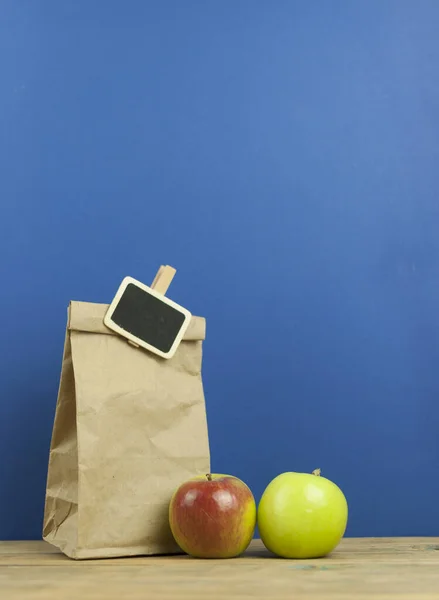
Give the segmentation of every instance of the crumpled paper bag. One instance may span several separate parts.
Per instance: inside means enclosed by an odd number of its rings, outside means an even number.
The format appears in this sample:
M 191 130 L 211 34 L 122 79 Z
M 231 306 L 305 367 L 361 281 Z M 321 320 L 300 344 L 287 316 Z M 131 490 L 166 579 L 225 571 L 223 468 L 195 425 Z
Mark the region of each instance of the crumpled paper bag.
M 204 394 L 201 375 L 202 343 L 205 337 L 205 319 L 193 316 L 190 325 L 174 357 L 166 360 L 140 348 L 133 347 L 106 327 L 102 322 L 108 305 L 72 301 L 70 305 L 59 391 L 50 451 L 43 530 L 43 538 L 72 558 L 79 559 L 174 553 L 179 552 L 168 525 L 168 505 L 173 492 L 178 485 L 192 476 L 210 472 L 210 458 Z

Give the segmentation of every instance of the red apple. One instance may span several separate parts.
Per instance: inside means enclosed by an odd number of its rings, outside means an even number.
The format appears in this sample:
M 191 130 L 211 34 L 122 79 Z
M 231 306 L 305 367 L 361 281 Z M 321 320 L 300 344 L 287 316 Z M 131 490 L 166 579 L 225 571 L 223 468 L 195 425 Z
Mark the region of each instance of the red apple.
M 252 540 L 256 523 L 256 504 L 252 493 L 245 483 L 233 476 L 216 474 L 195 477 L 182 484 L 175 492 L 171 500 L 169 510 L 170 527 L 176 541 L 184 552 L 198 558 L 231 558 L 242 554 Z

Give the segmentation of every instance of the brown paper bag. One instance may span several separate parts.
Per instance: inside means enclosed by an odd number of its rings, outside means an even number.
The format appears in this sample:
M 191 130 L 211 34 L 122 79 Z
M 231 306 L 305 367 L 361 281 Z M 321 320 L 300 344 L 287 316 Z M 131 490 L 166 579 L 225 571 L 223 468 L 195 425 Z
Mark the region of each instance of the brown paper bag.
M 104 326 L 103 319 L 108 305 L 77 302 L 70 304 L 61 377 L 50 452 L 43 531 L 43 538 L 71 557 L 77 559 L 172 553 L 179 552 L 168 526 L 168 506 L 174 488 L 195 474 L 209 473 L 210 468 L 209 450 L 204 395 L 201 376 L 202 342 L 205 336 L 205 319 L 194 317 L 174 357 L 168 361 L 131 345 Z

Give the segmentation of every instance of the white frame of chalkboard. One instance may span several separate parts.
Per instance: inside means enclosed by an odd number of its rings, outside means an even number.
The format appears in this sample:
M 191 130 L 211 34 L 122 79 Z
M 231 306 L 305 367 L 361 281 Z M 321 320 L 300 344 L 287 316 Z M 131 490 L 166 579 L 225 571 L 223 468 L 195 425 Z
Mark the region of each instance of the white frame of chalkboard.
M 188 310 L 174 302 L 162 294 L 156 291 L 152 288 L 131 277 L 127 276 L 123 280 L 119 288 L 104 317 L 104 324 L 109 328 L 133 343 L 162 357 L 168 359 L 173 357 L 190 323 L 192 315 Z M 182 313 L 186 317 L 179 331 L 169 352 L 165 353 L 125 330 L 118 325 L 112 320 L 112 316 L 126 288 L 131 283 Z

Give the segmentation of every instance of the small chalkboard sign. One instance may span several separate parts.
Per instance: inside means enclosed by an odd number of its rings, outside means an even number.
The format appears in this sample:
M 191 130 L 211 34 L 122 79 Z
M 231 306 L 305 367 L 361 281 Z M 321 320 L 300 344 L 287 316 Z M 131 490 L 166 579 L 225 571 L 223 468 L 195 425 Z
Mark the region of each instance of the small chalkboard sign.
M 144 284 L 130 277 L 125 277 L 120 286 L 104 318 L 105 325 L 125 338 L 134 345 L 142 347 L 164 358 L 170 358 L 174 355 L 191 320 L 191 313 L 165 296 L 168 287 L 175 273 L 172 267 L 161 267 L 151 287 Z

